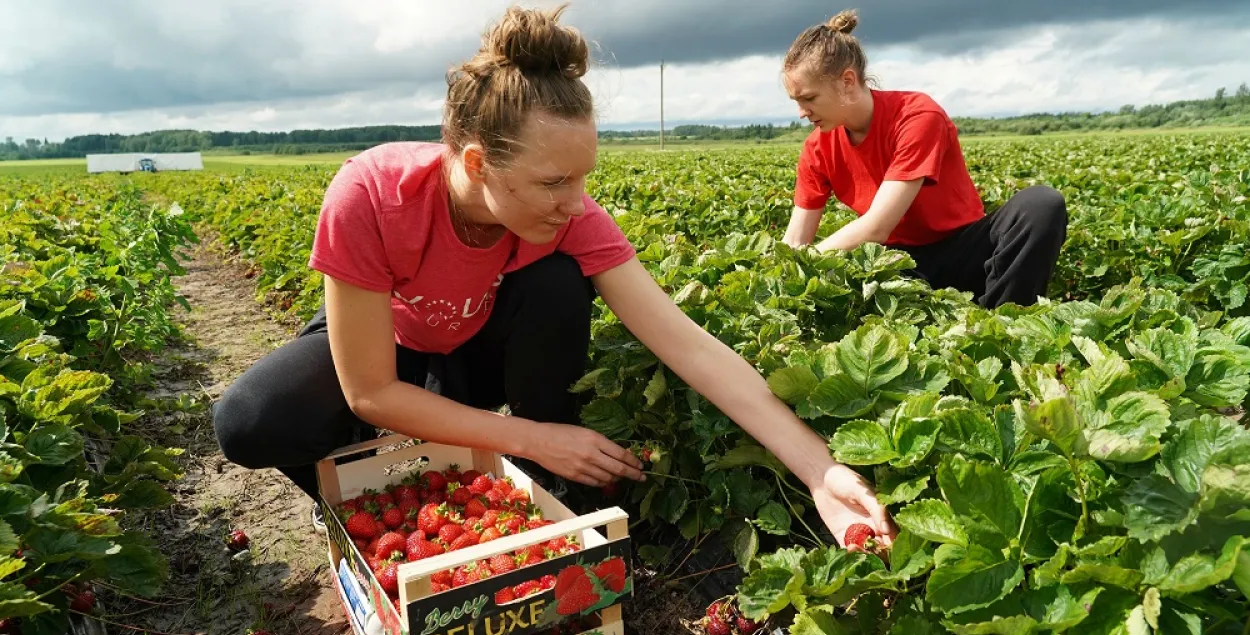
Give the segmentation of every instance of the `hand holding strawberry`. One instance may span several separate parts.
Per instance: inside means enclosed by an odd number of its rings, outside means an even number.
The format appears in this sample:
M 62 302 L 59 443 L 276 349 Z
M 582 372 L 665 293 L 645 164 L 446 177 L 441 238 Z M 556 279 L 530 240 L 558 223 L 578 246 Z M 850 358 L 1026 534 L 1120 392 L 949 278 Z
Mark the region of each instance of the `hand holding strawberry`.
M 872 486 L 860 475 L 844 465 L 834 464 L 825 471 L 823 480 L 819 486 L 812 488 L 812 494 L 822 519 L 833 534 L 841 543 L 843 547 L 853 551 L 861 549 L 859 545 L 849 544 L 846 539 L 847 531 L 852 525 L 861 524 L 874 531 L 881 546 L 889 548 L 898 531 L 889 519 L 887 509 L 877 500 Z

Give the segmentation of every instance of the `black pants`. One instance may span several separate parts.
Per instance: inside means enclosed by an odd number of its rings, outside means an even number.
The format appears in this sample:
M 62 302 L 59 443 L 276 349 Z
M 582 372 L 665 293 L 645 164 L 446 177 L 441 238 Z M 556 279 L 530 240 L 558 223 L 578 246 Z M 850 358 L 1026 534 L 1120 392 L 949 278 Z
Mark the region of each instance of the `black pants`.
M 588 355 L 593 286 L 570 256 L 555 254 L 507 275 L 500 285 L 492 313 L 481 332 L 448 355 L 422 353 L 396 345 L 398 379 L 431 390 L 460 403 L 490 410 L 507 404 L 514 415 L 541 422 L 578 424 L 580 405 L 569 389 L 584 373 Z M 215 434 L 226 459 L 251 469 L 275 467 L 316 500 L 317 488 L 314 464 L 335 449 L 378 432 L 350 411 L 333 367 L 323 307 L 294 340 L 265 356 L 231 384 L 212 410 Z M 518 462 L 528 472 L 538 467 L 530 461 Z
M 1066 239 L 1068 218 L 1065 201 L 1061 193 L 1047 186 L 1031 186 L 1017 193 L 998 210 L 937 243 L 916 247 L 903 247 L 916 262 L 915 274 L 929 282 L 933 288 L 951 287 L 973 293 L 978 304 L 991 309 L 1008 302 L 1029 306 L 1045 295 L 1061 248 Z

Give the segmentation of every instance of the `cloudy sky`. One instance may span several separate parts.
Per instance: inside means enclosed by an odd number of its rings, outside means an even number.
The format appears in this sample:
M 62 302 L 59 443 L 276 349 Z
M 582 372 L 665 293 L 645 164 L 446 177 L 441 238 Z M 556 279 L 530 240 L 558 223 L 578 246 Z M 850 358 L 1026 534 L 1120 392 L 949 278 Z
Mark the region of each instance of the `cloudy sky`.
M 7 0 L 0 4 L 0 137 L 50 139 L 95 132 L 133 133 L 156 129 L 255 130 L 438 123 L 448 66 L 475 53 L 482 30 L 511 3 L 497 0 L 166 0 Z M 869 70 L 885 89 L 926 90 L 953 115 L 1005 115 L 1041 111 L 1098 110 L 1200 97 L 1250 81 L 1250 3 L 1243 0 L 1053 0 L 1047 3 L 1011 0 L 876 0 L 861 3 L 859 35 L 869 55 Z M 597 63 L 586 78 L 595 93 L 604 128 L 653 127 L 659 119 L 659 60 L 664 59 L 666 122 L 787 122 L 797 116 L 780 83 L 780 59 L 796 34 L 848 5 L 802 0 L 666 0 L 574 0 L 563 21 L 579 28 L 594 44 Z M 528 0 L 526 7 L 554 4 L 543 0 Z

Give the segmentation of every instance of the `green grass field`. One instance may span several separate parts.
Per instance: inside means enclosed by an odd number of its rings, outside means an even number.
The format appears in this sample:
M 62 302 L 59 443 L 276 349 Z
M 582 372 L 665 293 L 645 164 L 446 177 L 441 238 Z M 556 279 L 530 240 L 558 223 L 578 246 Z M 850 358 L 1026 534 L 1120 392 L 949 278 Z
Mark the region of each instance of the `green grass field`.
M 228 173 L 260 168 L 311 165 L 339 164 L 356 152 L 337 152 L 300 155 L 255 154 L 241 155 L 205 153 L 204 158 L 204 170 Z M 1154 129 L 1060 133 L 1037 136 L 1003 135 L 963 136 L 961 141 L 964 145 L 991 142 L 1015 142 L 1028 143 L 1084 137 L 1100 137 L 1164 135 L 1217 135 L 1250 133 L 1250 127 L 1202 127 L 1198 128 Z M 73 174 L 85 172 L 85 159 L 53 159 L 22 161 L 0 161 L 0 176 L 35 176 L 47 174 Z M 801 142 L 801 136 L 788 135 L 782 138 L 762 142 L 750 141 L 689 141 L 675 140 L 666 142 L 664 151 L 681 152 L 794 146 Z M 628 142 L 610 141 L 600 143 L 600 152 L 609 154 L 635 152 L 660 152 L 659 142 Z

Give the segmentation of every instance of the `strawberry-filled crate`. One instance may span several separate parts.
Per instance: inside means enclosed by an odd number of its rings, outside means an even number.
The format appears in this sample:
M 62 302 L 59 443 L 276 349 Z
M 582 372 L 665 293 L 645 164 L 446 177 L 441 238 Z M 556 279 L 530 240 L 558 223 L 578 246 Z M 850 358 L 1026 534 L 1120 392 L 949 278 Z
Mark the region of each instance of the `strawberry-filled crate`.
M 354 631 L 362 635 L 522 635 L 540 633 L 624 635 L 620 604 L 631 595 L 633 587 L 627 514 L 617 506 L 578 516 L 506 458 L 488 451 L 416 441 L 394 434 L 339 449 L 316 465 L 327 530 L 332 577 Z

